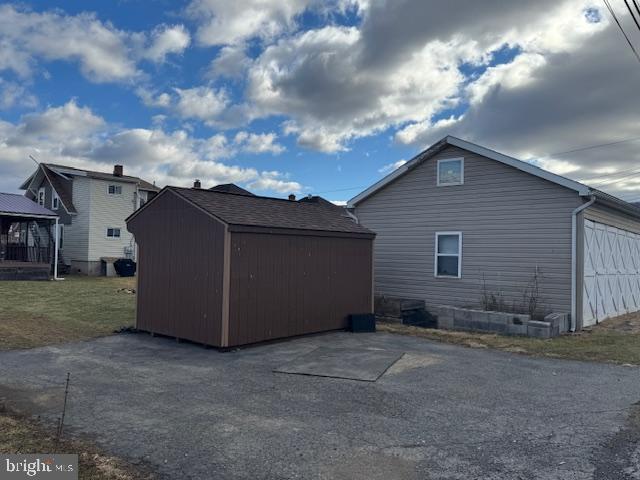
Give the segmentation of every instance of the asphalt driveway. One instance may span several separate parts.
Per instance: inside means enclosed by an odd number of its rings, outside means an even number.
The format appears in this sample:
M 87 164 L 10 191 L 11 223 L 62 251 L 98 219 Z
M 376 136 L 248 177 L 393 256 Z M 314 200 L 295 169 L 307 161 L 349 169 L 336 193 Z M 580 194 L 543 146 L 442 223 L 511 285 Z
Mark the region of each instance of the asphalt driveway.
M 634 404 L 640 400 L 640 368 L 534 358 L 519 355 L 433 343 L 422 339 L 384 334 L 333 333 L 225 353 L 147 335 L 122 335 L 54 347 L 0 353 L 0 397 L 54 424 L 60 408 L 65 374 L 71 372 L 71 390 L 66 420 L 68 434 L 88 436 L 109 452 L 132 460 L 143 459 L 168 478 L 220 479 L 473 479 L 640 479 L 640 437 L 631 416 L 639 414 Z M 319 347 L 373 349 L 406 353 L 376 381 L 362 381 L 272 372 L 276 368 Z

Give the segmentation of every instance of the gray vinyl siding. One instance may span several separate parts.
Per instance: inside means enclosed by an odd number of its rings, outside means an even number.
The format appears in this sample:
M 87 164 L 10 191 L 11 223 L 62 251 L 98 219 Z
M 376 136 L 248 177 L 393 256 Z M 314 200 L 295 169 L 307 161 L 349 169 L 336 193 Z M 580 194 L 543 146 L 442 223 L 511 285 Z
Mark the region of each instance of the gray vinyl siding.
M 76 208 L 78 214 L 73 216 L 72 223 L 64 226 L 64 243 L 62 251 L 65 262 L 78 261 L 84 262 L 88 260 L 89 241 L 90 201 L 91 201 L 90 188 L 90 179 L 83 177 L 74 177 L 72 184 L 72 202 Z
M 98 261 L 103 257 L 123 257 L 125 253 L 125 247 L 134 247 L 133 236 L 126 228 L 125 219 L 134 212 L 134 199 L 137 186 L 133 183 L 107 181 L 95 179 L 90 179 L 90 203 L 86 203 L 91 207 L 90 219 L 88 261 Z M 107 238 L 107 228 L 120 228 L 121 238 Z M 122 193 L 118 195 L 108 195 L 108 185 L 118 185 L 122 187 Z
M 640 234 L 640 219 L 631 216 L 602 205 L 596 202 L 596 203 L 584 211 L 584 218 L 590 220 L 612 226 L 617 228 L 635 233 Z
M 519 302 L 537 267 L 540 275 L 541 297 L 547 310 L 570 311 L 571 297 L 571 213 L 582 201 L 576 192 L 485 157 L 454 147 L 449 147 L 363 201 L 356 207 L 356 213 L 362 224 L 377 233 L 375 244 L 375 294 L 420 299 L 428 303 L 461 306 L 479 305 L 481 299 L 483 278 L 489 293 L 501 293 L 508 303 Z M 434 277 L 435 233 L 445 231 L 462 231 L 462 278 L 438 278 Z M 464 157 L 464 185 L 436 187 L 436 171 L 437 159 Z

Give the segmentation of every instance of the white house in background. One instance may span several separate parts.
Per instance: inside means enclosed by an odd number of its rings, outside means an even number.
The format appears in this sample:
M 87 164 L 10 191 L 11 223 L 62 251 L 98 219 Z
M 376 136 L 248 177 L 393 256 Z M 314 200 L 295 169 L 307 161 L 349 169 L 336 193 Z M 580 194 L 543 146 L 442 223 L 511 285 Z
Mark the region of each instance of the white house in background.
M 60 218 L 60 260 L 71 268 L 71 272 L 92 275 L 101 275 L 102 258 L 117 257 L 135 258 L 135 246 L 133 237 L 126 229 L 125 219 L 154 196 L 160 190 L 156 186 L 137 177 L 125 176 L 121 165 L 115 165 L 112 173 L 97 172 L 59 165 L 41 163 L 37 169 L 21 186 L 27 197 L 58 214 Z

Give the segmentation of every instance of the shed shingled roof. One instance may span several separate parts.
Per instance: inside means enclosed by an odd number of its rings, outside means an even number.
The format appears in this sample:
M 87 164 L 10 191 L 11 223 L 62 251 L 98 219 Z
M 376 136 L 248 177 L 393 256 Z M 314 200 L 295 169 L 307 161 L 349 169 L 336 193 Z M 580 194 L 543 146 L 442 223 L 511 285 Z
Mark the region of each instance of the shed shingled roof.
M 373 235 L 373 232 L 358 224 L 350 217 L 344 209 L 330 209 L 320 203 L 312 202 L 301 202 L 260 196 L 219 192 L 215 191 L 174 187 L 166 187 L 170 190 L 230 225 L 252 226 L 257 227 L 351 233 Z
M 0 214 L 22 215 L 25 217 L 45 217 L 56 218 L 57 214 L 22 195 L 18 194 L 4 193 L 0 192 Z

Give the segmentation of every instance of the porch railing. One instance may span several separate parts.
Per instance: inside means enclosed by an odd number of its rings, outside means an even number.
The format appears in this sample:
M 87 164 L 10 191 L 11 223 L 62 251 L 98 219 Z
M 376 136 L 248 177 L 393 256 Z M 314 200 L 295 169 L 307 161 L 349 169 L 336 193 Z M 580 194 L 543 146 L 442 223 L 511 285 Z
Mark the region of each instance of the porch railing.
M 51 247 L 42 247 L 6 244 L 1 246 L 0 256 L 0 260 L 25 262 L 40 263 L 49 263 L 51 258 Z

